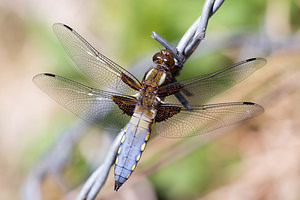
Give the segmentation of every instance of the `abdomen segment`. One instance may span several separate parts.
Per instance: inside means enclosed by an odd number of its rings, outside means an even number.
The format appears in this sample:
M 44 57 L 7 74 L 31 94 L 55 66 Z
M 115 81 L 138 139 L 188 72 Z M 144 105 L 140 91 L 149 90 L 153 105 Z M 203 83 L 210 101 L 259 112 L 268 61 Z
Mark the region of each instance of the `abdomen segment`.
M 117 191 L 125 181 L 129 178 L 136 167 L 138 162 L 139 161 L 149 139 L 153 120 L 143 112 L 135 112 L 133 115 L 121 140 L 121 143 L 118 152 L 115 164 L 115 190 Z

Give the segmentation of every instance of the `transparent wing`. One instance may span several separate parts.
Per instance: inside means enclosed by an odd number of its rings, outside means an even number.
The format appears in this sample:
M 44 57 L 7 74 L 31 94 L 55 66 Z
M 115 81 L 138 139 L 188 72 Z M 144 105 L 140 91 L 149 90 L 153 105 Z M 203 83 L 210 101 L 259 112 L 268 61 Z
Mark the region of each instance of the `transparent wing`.
M 185 137 L 197 135 L 205 133 L 213 130 L 231 125 L 236 123 L 256 116 L 264 112 L 264 108 L 257 104 L 249 102 L 234 102 L 230 103 L 211 104 L 199 106 L 192 106 L 191 110 L 186 109 L 180 105 L 177 106 L 182 110 L 179 113 L 171 117 L 165 121 L 159 123 L 155 123 L 154 127 L 154 131 L 160 135 L 164 137 L 176 138 L 181 137 Z
M 45 73 L 36 75 L 33 79 L 34 83 L 57 102 L 62 105 L 75 114 L 86 121 L 92 124 L 115 131 L 120 131 L 121 127 L 123 129 L 130 119 L 128 115 L 123 114 L 117 105 L 113 102 L 112 98 L 115 96 L 120 96 L 136 100 L 133 97 L 110 92 L 101 90 L 95 89 L 65 78 L 51 74 Z
M 182 88 L 180 92 L 191 105 L 203 104 L 210 98 L 236 84 L 240 82 L 249 76 L 254 72 L 266 64 L 266 60 L 262 58 L 253 58 L 251 59 L 245 60 L 217 71 L 209 74 L 188 79 L 169 84 L 160 88 L 160 91 L 173 91 Z M 179 100 L 173 95 L 171 95 L 166 97 L 164 101 L 171 104 L 180 104 Z
M 127 76 L 137 83 L 140 84 L 137 78 L 129 72 L 111 60 L 100 53 L 93 47 L 81 36 L 74 30 L 68 26 L 60 23 L 53 24 L 53 29 L 58 38 L 62 45 L 68 55 L 81 70 L 89 77 L 103 86 L 110 88 L 116 91 L 121 93 L 125 91 L 130 92 L 127 94 L 132 94 L 136 93 L 132 88 L 128 87 L 128 85 L 121 80 L 121 76 L 125 74 Z

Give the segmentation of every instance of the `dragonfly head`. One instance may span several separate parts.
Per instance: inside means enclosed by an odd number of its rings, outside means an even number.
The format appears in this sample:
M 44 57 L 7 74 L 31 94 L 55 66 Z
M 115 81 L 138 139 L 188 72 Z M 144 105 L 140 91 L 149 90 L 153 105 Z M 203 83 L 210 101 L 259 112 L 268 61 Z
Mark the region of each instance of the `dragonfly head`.
M 163 65 L 167 67 L 168 69 L 172 69 L 175 63 L 174 59 L 171 52 L 165 49 L 157 53 L 153 56 L 153 63 L 157 65 Z

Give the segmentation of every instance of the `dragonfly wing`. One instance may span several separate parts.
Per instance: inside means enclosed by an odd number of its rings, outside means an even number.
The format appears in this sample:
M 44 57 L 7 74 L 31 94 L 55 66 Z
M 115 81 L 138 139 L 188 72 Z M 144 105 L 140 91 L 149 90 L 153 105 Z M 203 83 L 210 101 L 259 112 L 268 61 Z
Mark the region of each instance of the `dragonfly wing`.
M 175 115 L 168 118 L 164 121 L 159 122 L 155 123 L 154 130 L 160 135 L 164 137 L 176 138 L 192 136 L 202 134 L 213 130 L 231 125 L 236 123 L 256 116 L 264 112 L 264 108 L 257 104 L 249 102 L 233 102 L 231 103 L 226 103 L 212 104 L 197 106 L 192 106 L 192 109 L 187 109 L 180 105 L 162 105 L 162 107 L 166 106 L 171 107 L 175 111 L 176 111 Z M 175 106 L 178 109 L 174 109 Z
M 126 104 L 126 100 L 133 102 L 136 101 L 134 97 L 119 94 L 101 90 L 95 89 L 65 78 L 51 74 L 46 73 L 42 74 L 38 74 L 33 78 L 33 82 L 41 89 L 56 101 L 62 105 L 75 114 L 91 124 L 95 125 L 115 131 L 120 131 L 128 122 L 131 116 L 125 115 L 115 102 L 113 101 L 117 99 L 122 99 Z M 135 104 L 129 104 L 128 108 L 130 107 L 134 109 Z
M 129 72 L 111 60 L 100 53 L 92 46 L 81 36 L 74 30 L 68 26 L 60 23 L 53 24 L 53 29 L 58 38 L 62 45 L 68 55 L 83 72 L 92 79 L 100 84 L 105 87 L 107 87 L 119 92 L 122 92 L 130 90 L 129 93 L 132 94 L 136 93 L 133 88 L 128 86 L 122 79 L 126 76 L 127 77 L 138 85 L 140 84 L 137 78 Z
M 227 89 L 240 82 L 249 76 L 254 72 L 266 64 L 266 60 L 262 58 L 253 58 L 251 59 L 245 60 L 212 73 L 206 75 L 200 76 L 193 78 L 180 81 L 161 87 L 160 90 L 161 92 L 165 93 L 169 91 L 180 91 L 180 94 L 187 100 L 190 105 L 202 104 L 206 102 L 212 97 L 221 92 Z M 166 97 L 164 101 L 171 104 L 181 104 L 174 94 Z

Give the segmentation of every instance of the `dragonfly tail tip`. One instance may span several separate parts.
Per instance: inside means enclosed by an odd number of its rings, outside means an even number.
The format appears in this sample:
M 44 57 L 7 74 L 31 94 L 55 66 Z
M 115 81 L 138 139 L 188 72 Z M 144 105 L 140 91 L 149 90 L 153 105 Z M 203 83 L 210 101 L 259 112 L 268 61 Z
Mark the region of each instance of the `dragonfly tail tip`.
M 115 181 L 115 185 L 114 190 L 117 191 L 118 191 L 118 190 L 121 186 L 123 184 L 118 181 Z

